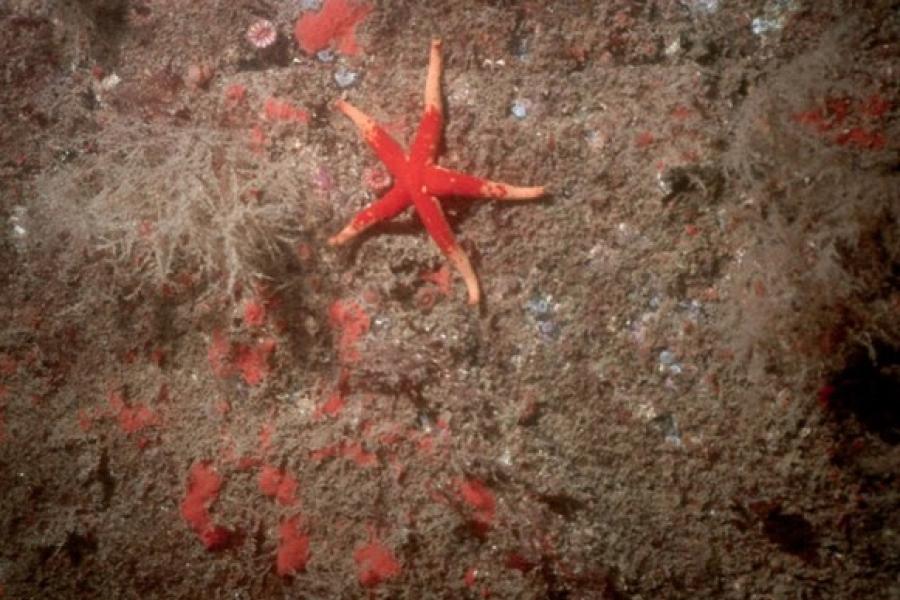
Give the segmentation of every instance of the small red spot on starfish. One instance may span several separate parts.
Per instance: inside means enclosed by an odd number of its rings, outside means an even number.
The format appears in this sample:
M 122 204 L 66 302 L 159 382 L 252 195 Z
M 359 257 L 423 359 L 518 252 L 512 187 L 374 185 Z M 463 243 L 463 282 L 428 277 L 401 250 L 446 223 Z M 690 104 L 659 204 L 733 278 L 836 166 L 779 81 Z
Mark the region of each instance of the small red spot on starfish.
M 393 218 L 412 204 L 432 239 L 462 276 L 467 286 L 469 304 L 477 304 L 480 300 L 480 292 L 477 278 L 468 258 L 456 241 L 437 198 L 442 196 L 481 197 L 499 200 L 521 200 L 538 198 L 544 194 L 544 187 L 522 187 L 491 181 L 443 168 L 435 164 L 443 122 L 440 86 L 442 65 L 440 40 L 432 40 L 425 89 L 425 110 L 409 153 L 405 153 L 396 140 L 371 118 L 343 100 L 336 102 L 336 107 L 352 120 L 392 176 L 394 183 L 387 193 L 357 214 L 343 230 L 329 240 L 331 245 L 342 245 L 377 223 Z

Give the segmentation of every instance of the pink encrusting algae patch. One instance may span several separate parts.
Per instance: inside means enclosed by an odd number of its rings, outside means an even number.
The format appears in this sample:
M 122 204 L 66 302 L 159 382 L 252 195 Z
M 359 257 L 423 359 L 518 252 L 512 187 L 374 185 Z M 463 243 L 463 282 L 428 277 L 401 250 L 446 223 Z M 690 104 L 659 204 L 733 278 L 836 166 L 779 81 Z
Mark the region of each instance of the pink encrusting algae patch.
M 378 465 L 379 461 L 377 455 L 373 452 L 366 450 L 361 441 L 351 442 L 342 441 L 337 443 L 332 444 L 310 451 L 310 460 L 317 462 L 331 458 L 340 457 L 346 458 L 354 462 L 357 466 L 364 467 L 370 467 Z
M 271 338 L 266 338 L 253 345 L 246 345 L 240 344 L 236 345 L 234 362 L 246 383 L 250 385 L 256 385 L 263 381 L 270 371 L 269 360 L 277 345 L 276 341 Z
M 360 22 L 372 11 L 372 5 L 354 0 L 326 0 L 320 11 L 316 13 L 304 13 L 295 24 L 294 34 L 299 47 L 308 54 L 312 54 L 326 48 L 336 41 L 338 52 L 349 55 L 356 55 L 360 50 L 355 38 L 355 31 Z
M 97 409 L 91 410 L 84 408 L 78 410 L 77 419 L 78 425 L 82 432 L 88 432 L 93 427 L 94 421 L 99 415 Z
M 218 377 L 227 378 L 239 373 L 248 385 L 257 385 L 263 381 L 270 372 L 270 359 L 278 345 L 274 338 L 265 338 L 253 344 L 236 343 L 229 340 L 221 330 L 213 332 L 212 338 L 207 354 L 208 361 L 213 372 Z
M 279 99 L 274 97 L 271 97 L 265 100 L 263 108 L 264 114 L 267 120 L 272 121 L 295 122 L 303 124 L 307 124 L 310 120 L 310 116 L 309 112 L 292 104 L 288 101 Z
M 458 488 L 460 496 L 466 503 L 472 507 L 474 514 L 474 519 L 480 524 L 487 526 L 491 525 L 494 520 L 496 512 L 496 500 L 492 491 L 480 481 L 476 479 L 463 479 L 458 482 Z
M 260 327 L 265 324 L 267 313 L 266 307 L 264 302 L 257 299 L 252 299 L 245 302 L 243 308 L 243 321 L 246 326 L 251 327 Z
M 212 339 L 207 352 L 208 361 L 212 370 L 215 375 L 221 378 L 226 378 L 232 375 L 234 370 L 230 360 L 231 350 L 231 343 L 223 331 L 217 330 L 212 333 Z
M 231 535 L 230 531 L 222 527 L 213 525 L 209 511 L 209 507 L 217 499 L 223 480 L 207 462 L 202 461 L 194 464 L 190 470 L 186 493 L 180 507 L 181 516 L 195 532 L 205 547 L 209 550 L 216 550 L 225 547 L 229 542 Z
M 354 552 L 354 560 L 357 565 L 359 583 L 365 587 L 374 587 L 384 581 L 397 576 L 401 573 L 401 566 L 391 551 L 375 538 Z
M 259 450 L 260 455 L 265 456 L 269 451 L 271 447 L 273 434 L 275 433 L 275 428 L 274 424 L 270 422 L 266 422 L 262 426 L 258 434 Z
M 837 145 L 854 147 L 859 149 L 876 150 L 884 148 L 886 141 L 884 134 L 879 131 L 868 130 L 860 127 L 854 127 L 835 136 L 834 141 Z
M 377 456 L 373 453 L 366 450 L 361 442 L 356 442 L 349 444 L 345 444 L 342 449 L 342 453 L 344 457 L 349 459 L 359 466 L 365 467 L 376 466 L 378 462 Z
M 652 132 L 647 131 L 643 131 L 637 135 L 635 139 L 635 143 L 636 147 L 643 149 L 648 147 L 654 143 L 655 137 Z
M 143 404 L 128 406 L 125 402 L 123 395 L 120 391 L 112 390 L 108 396 L 108 404 L 116 416 L 120 429 L 125 433 L 130 435 L 138 433 L 148 428 L 158 426 L 160 422 L 159 415 Z
M 275 498 L 278 503 L 284 506 L 289 506 L 293 505 L 297 502 L 296 495 L 298 484 L 294 477 L 271 465 L 267 464 L 262 467 L 258 481 L 259 489 L 264 495 Z
M 346 404 L 346 399 L 340 386 L 333 391 L 322 405 L 316 408 L 316 416 L 336 417 L 342 411 Z
M 268 137 L 265 131 L 261 125 L 255 124 L 249 129 L 249 140 L 248 140 L 251 151 L 257 154 L 261 154 L 265 149 L 269 143 Z
M 354 363 L 359 360 L 360 356 L 357 346 L 359 339 L 368 332 L 370 325 L 370 318 L 359 304 L 350 300 L 336 300 L 329 308 L 329 316 L 332 327 L 339 331 L 338 348 L 339 358 L 342 364 Z
M 225 88 L 224 93 L 227 105 L 234 106 L 245 101 L 247 93 L 247 89 L 245 85 L 235 83 L 230 85 Z
M 289 576 L 304 570 L 309 559 L 309 536 L 302 531 L 300 517 L 292 517 L 279 524 L 278 531 L 279 541 L 276 558 L 276 570 L 279 576 Z
M 420 276 L 422 280 L 432 283 L 437 286 L 440 292 L 444 295 L 449 295 L 451 291 L 451 273 L 449 268 L 446 264 L 434 271 L 422 273 Z
M 863 150 L 881 150 L 887 145 L 887 138 L 880 128 L 884 116 L 891 106 L 891 102 L 877 93 L 861 100 L 853 100 L 849 98 L 827 97 L 820 105 L 792 114 L 792 119 L 809 130 L 829 139 L 833 144 Z

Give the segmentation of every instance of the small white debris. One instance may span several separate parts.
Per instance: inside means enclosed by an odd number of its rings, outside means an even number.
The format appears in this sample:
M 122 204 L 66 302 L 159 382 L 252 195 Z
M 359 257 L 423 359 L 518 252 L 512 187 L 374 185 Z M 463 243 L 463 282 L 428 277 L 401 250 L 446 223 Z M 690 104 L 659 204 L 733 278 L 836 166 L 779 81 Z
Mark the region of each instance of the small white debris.
M 668 350 L 662 350 L 659 355 L 659 362 L 663 365 L 667 366 L 672 365 L 675 361 L 675 357 L 674 353 Z
M 527 100 L 521 99 L 517 99 L 513 101 L 511 107 L 511 111 L 512 115 L 518 119 L 522 119 L 526 118 L 531 103 Z
M 665 55 L 670 57 L 678 54 L 681 49 L 681 43 L 680 39 L 676 38 L 675 40 L 668 45 L 665 49 Z
M 780 31 L 785 25 L 790 15 L 800 9 L 796 0 L 770 0 L 764 9 L 762 15 L 754 18 L 751 23 L 751 31 L 756 35 L 761 36 Z
M 333 78 L 338 86 L 343 89 L 348 88 L 356 84 L 359 79 L 359 73 L 352 71 L 341 65 L 336 71 Z
M 711 14 L 716 12 L 719 7 L 719 0 L 689 0 L 684 3 L 694 10 L 700 13 Z
M 17 251 L 21 252 L 26 249 L 25 243 L 28 233 L 26 226 L 27 218 L 27 208 L 23 206 L 13 206 L 9 220 L 12 236 L 14 239 L 14 244 Z
M 752 20 L 751 27 L 752 32 L 756 35 L 764 35 L 781 29 L 782 25 L 779 20 L 768 19 L 760 17 L 757 17 Z
M 654 406 L 649 402 L 639 402 L 635 408 L 634 413 L 637 418 L 645 421 L 649 421 L 657 417 L 657 412 Z
M 108 91 L 114 88 L 121 82 L 121 78 L 117 74 L 113 73 L 102 79 L 99 83 L 99 87 L 101 91 Z

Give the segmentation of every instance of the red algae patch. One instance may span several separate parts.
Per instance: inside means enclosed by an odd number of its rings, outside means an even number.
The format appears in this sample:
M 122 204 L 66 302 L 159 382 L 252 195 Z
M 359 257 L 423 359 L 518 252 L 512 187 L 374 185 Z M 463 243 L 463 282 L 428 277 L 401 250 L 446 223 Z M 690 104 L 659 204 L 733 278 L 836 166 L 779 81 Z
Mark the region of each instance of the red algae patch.
M 372 5 L 351 0 L 326 0 L 321 10 L 316 13 L 306 13 L 296 22 L 294 32 L 295 38 L 300 48 L 309 55 L 326 48 L 335 41 L 337 51 L 343 54 L 352 55 L 358 54 L 360 50 L 355 37 L 355 31 L 360 22 L 372 11 Z
M 108 398 L 108 402 L 110 407 L 114 412 L 121 430 L 128 435 L 136 434 L 148 428 L 158 426 L 160 422 L 159 415 L 146 406 L 141 404 L 130 406 L 126 405 L 124 398 L 121 392 L 117 391 L 110 391 Z
M 309 537 L 302 531 L 299 517 L 293 517 L 282 522 L 278 528 L 279 541 L 276 558 L 276 570 L 279 576 L 289 576 L 304 570 L 309 559 Z
M 317 416 L 335 417 L 342 411 L 346 404 L 346 400 L 342 390 L 338 388 L 331 393 L 325 403 L 324 403 L 316 409 Z
M 296 492 L 298 487 L 298 483 L 294 477 L 271 465 L 265 464 L 262 468 L 258 481 L 259 489 L 264 495 L 275 498 L 278 503 L 284 506 L 289 506 L 296 503 Z
M 251 327 L 260 327 L 265 324 L 267 313 L 267 311 L 264 303 L 255 299 L 246 301 L 243 307 L 243 321 L 246 326 Z
M 263 381 L 270 371 L 269 360 L 277 345 L 275 339 L 267 338 L 254 345 L 236 345 L 235 350 L 235 365 L 248 385 L 257 385 Z
M 434 271 L 422 273 L 420 276 L 422 280 L 436 285 L 440 292 L 445 296 L 450 294 L 451 290 L 451 273 L 449 268 L 446 264 Z
M 209 507 L 217 499 L 223 480 L 207 462 L 197 462 L 190 469 L 186 493 L 180 507 L 181 516 L 195 532 L 205 547 L 209 550 L 216 550 L 225 547 L 230 539 L 231 535 L 227 529 L 213 525 L 209 511 Z
M 224 93 L 226 101 L 229 105 L 234 106 L 243 102 L 246 100 L 247 90 L 246 86 L 239 84 L 231 84 L 225 88 Z
M 373 540 L 358 549 L 354 553 L 354 560 L 357 565 L 359 583 L 365 587 L 374 587 L 384 581 L 395 577 L 401 573 L 401 566 L 390 550 L 377 540 Z
M 231 342 L 220 329 L 213 333 L 212 340 L 207 352 L 207 359 L 214 374 L 221 378 L 227 378 L 239 373 L 248 385 L 257 385 L 265 379 L 271 370 L 269 361 L 277 346 L 275 338 L 265 338 L 254 344 L 246 344 Z
M 360 441 L 354 443 L 345 445 L 342 450 L 343 456 L 353 461 L 358 466 L 365 467 L 376 466 L 378 462 L 377 456 L 373 453 L 366 450 Z
M 361 442 L 357 441 L 352 443 L 344 442 L 340 442 L 322 447 L 311 451 L 309 456 L 310 460 L 317 462 L 332 458 L 340 457 L 348 459 L 354 462 L 357 466 L 364 467 L 373 467 L 378 465 L 379 461 L 377 455 L 373 452 L 366 450 Z
M 264 114 L 267 120 L 273 121 L 294 122 L 306 124 L 310 121 L 310 116 L 309 112 L 290 103 L 290 102 L 273 97 L 271 97 L 265 100 L 263 108 Z
M 460 497 L 469 505 L 474 509 L 474 519 L 480 524 L 487 526 L 493 522 L 496 512 L 496 502 L 494 494 L 490 489 L 477 479 L 466 479 L 460 481 L 458 485 Z
M 792 114 L 791 118 L 809 131 L 817 133 L 837 145 L 863 150 L 881 150 L 887 145 L 887 139 L 882 129 L 884 115 L 891 108 L 891 103 L 876 92 L 864 99 L 836 98 L 832 97 L 826 98 L 820 105 Z
M 269 143 L 268 138 L 263 128 L 258 123 L 249 129 L 249 138 L 248 143 L 251 151 L 257 154 L 262 154 Z
M 221 378 L 228 378 L 233 372 L 233 367 L 230 362 L 231 348 L 231 342 L 221 330 L 217 330 L 213 332 L 211 342 L 207 352 L 207 359 L 214 374 Z
M 368 332 L 371 322 L 364 309 L 357 302 L 345 300 L 336 300 L 329 308 L 329 316 L 332 327 L 339 331 L 338 352 L 341 363 L 346 364 L 358 361 L 360 356 L 357 346 L 359 339 Z

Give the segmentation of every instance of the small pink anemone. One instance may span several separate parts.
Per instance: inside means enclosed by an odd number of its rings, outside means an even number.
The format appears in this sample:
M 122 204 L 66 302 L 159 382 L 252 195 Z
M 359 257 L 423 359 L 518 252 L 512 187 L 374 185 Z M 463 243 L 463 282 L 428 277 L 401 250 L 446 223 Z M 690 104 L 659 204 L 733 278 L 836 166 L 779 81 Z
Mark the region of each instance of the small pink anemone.
M 276 41 L 277 35 L 277 30 L 271 21 L 263 19 L 255 22 L 248 29 L 246 35 L 247 40 L 255 47 L 260 49 L 269 47 Z

